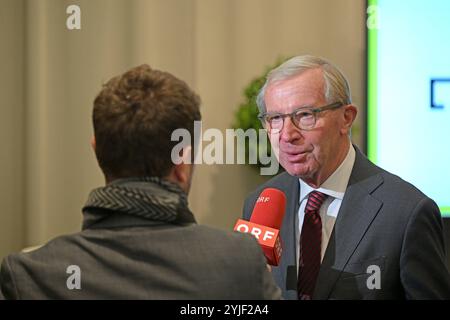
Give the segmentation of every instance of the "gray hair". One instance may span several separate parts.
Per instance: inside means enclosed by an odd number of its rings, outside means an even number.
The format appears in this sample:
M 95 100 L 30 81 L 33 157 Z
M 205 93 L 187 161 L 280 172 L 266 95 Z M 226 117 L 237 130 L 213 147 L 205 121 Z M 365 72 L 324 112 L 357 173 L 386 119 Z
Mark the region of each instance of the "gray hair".
M 294 57 L 288 60 L 275 69 L 271 70 L 267 76 L 266 81 L 264 85 L 259 92 L 256 101 L 260 113 L 266 113 L 266 107 L 264 99 L 265 92 L 269 84 L 277 81 L 284 80 L 293 76 L 298 75 L 307 70 L 319 68 L 323 71 L 324 83 L 324 95 L 327 102 L 328 103 L 340 102 L 344 104 L 351 104 L 350 88 L 345 77 L 338 68 L 328 61 L 322 58 L 308 55 Z

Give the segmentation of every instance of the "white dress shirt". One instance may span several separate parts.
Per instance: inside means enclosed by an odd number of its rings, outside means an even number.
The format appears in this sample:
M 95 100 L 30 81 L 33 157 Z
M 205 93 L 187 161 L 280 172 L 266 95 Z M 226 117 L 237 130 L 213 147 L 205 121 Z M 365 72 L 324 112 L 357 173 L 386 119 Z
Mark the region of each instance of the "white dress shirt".
M 355 152 L 354 147 L 350 144 L 349 150 L 345 158 L 341 164 L 323 184 L 319 188 L 315 189 L 310 186 L 300 179 L 299 178 L 300 190 L 300 198 L 299 196 L 300 205 L 298 213 L 298 227 L 296 230 L 296 252 L 297 262 L 299 259 L 299 251 L 300 247 L 299 242 L 304 219 L 306 203 L 310 192 L 314 191 L 318 191 L 328 195 L 328 196 L 323 203 L 319 211 L 322 223 L 321 261 L 323 258 L 341 205 L 355 161 Z M 298 270 L 298 262 L 297 264 L 297 272 Z

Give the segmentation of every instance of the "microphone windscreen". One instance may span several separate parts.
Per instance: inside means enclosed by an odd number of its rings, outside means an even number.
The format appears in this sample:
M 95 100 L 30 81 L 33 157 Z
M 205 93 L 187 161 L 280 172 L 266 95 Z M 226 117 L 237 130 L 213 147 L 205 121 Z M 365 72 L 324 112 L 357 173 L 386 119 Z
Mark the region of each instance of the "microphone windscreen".
M 257 200 L 252 213 L 250 220 L 250 222 L 276 229 L 280 229 L 282 224 L 283 219 L 285 212 L 286 201 L 286 197 L 284 193 L 278 189 L 272 188 L 265 188 L 261 193 Z

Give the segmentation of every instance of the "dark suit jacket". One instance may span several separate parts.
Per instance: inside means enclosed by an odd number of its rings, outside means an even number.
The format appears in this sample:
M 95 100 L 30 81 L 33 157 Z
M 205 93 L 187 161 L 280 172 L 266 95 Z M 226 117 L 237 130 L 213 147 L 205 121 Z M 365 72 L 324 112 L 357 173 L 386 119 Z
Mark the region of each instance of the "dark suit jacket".
M 439 210 L 435 203 L 412 185 L 371 163 L 356 147 L 356 158 L 347 189 L 322 263 L 313 297 L 319 299 L 450 299 L 450 278 L 446 263 L 442 221 Z M 298 220 L 299 196 L 299 183 L 298 178 L 282 173 L 261 186 L 245 200 L 243 219 L 249 219 L 258 196 L 264 188 L 273 187 L 282 190 L 287 196 L 286 211 L 281 230 L 283 253 L 280 265 L 272 270 L 273 276 L 283 292 L 283 297 L 287 299 L 297 299 L 297 268 L 295 228 Z M 375 274 L 380 274 L 380 289 L 374 288 L 366 283 L 373 283 Z M 369 266 L 378 266 L 380 271 L 368 270 Z
M 118 213 L 76 234 L 56 238 L 41 248 L 29 253 L 12 254 L 3 260 L 1 271 L 1 289 L 6 299 L 278 299 L 281 295 L 268 270 L 260 248 L 255 239 L 251 236 L 233 232 L 228 232 L 194 224 L 183 226 L 157 222 Z M 69 265 L 78 265 L 81 271 L 81 290 L 68 290 L 66 283 L 70 275 L 66 271 Z

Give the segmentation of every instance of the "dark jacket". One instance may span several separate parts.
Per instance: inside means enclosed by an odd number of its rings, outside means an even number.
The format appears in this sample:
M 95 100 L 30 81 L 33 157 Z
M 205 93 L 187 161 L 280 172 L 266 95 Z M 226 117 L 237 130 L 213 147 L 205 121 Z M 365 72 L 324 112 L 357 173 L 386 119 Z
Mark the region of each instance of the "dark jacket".
M 442 219 L 438 208 L 435 203 L 416 188 L 398 177 L 374 165 L 356 148 L 356 158 L 347 188 L 321 266 L 314 293 L 313 299 L 450 299 L 450 277 L 446 262 L 446 252 L 444 240 Z M 277 188 L 283 191 L 287 197 L 286 211 L 281 229 L 283 253 L 280 265 L 273 268 L 272 272 L 286 299 L 297 299 L 297 267 L 295 227 L 298 223 L 299 195 L 299 179 L 283 172 L 260 187 L 248 197 L 245 203 L 243 217 L 249 219 L 257 198 L 263 189 L 269 187 Z M 375 272 L 380 275 L 380 288 L 369 285 L 374 280 Z
M 6 299 L 279 299 L 280 293 L 266 267 L 266 263 L 261 250 L 256 241 L 251 236 L 198 225 L 188 208 L 185 195 L 177 186 L 154 178 L 137 180 L 133 179 L 122 180 L 92 192 L 84 209 L 83 231 L 75 234 L 58 237 L 33 252 L 9 255 L 2 263 L 0 281 L 2 291 Z M 80 279 L 77 288 L 77 275 Z

